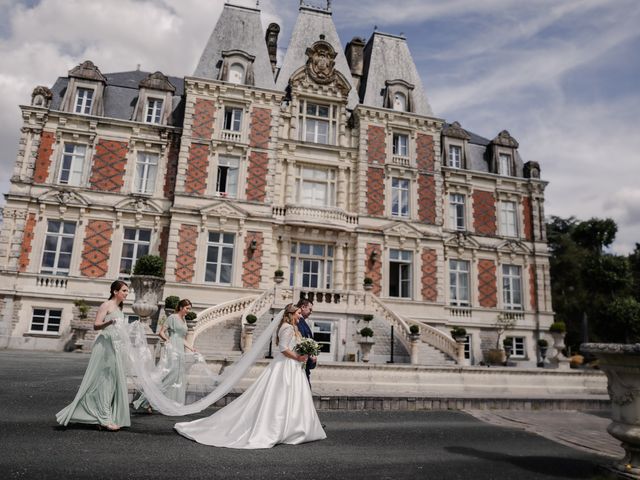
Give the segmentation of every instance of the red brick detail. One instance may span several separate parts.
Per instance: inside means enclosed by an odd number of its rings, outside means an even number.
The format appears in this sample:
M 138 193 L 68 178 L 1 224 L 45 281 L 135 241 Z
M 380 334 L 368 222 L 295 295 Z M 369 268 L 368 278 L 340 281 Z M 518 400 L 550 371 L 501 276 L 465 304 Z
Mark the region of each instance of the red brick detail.
M 242 279 L 244 288 L 259 288 L 261 276 L 263 249 L 263 232 L 254 232 L 248 231 L 245 236 L 245 242 L 243 268 L 243 272 Z M 255 250 L 250 247 L 255 240 Z
M 365 277 L 370 277 L 373 281 L 372 293 L 379 296 L 381 293 L 382 269 L 382 264 L 381 245 L 378 244 L 368 243 L 365 250 Z M 374 260 L 370 260 L 374 251 L 376 254 Z
M 174 198 L 178 166 L 179 150 L 179 142 L 175 141 L 172 141 L 169 146 L 167 157 L 167 163 L 164 186 L 163 190 L 165 198 L 172 200 Z
M 369 167 L 367 177 L 367 211 L 369 215 L 378 216 L 384 216 L 385 188 L 384 181 L 385 183 L 385 177 L 383 168 L 373 167 Z
M 165 266 L 167 262 L 167 253 L 168 249 L 169 233 L 170 229 L 169 226 L 164 226 L 161 231 L 160 235 L 159 252 L 160 257 L 163 259 Z
M 536 298 L 537 296 L 537 287 L 536 282 L 535 265 L 529 265 L 529 289 L 530 301 L 531 309 L 535 311 L 537 306 Z
M 209 146 L 205 144 L 192 143 L 190 147 L 186 173 L 185 188 L 185 193 L 204 195 L 207 187 L 207 181 L 209 161 Z
M 478 263 L 478 281 L 479 301 L 480 307 L 491 308 L 495 308 L 497 305 L 497 294 L 496 271 L 496 266 L 493 260 L 485 259 L 480 259 Z
M 260 152 L 252 151 L 249 156 L 249 163 L 247 175 L 246 198 L 250 201 L 264 202 L 266 193 L 266 187 L 268 167 L 268 156 L 266 152 Z
M 188 283 L 192 281 L 194 276 L 194 269 L 196 258 L 197 248 L 198 228 L 194 225 L 188 225 L 182 224 L 179 232 L 178 251 L 176 261 L 176 266 L 175 271 L 176 281 L 180 283 Z
M 368 128 L 368 142 L 367 149 L 368 163 L 372 164 L 376 163 L 382 165 L 385 163 L 386 155 L 386 136 L 384 127 L 370 125 Z
M 418 169 L 430 171 L 430 172 L 434 171 L 435 161 L 434 141 L 432 135 L 422 134 L 418 134 L 416 142 L 417 146 L 417 156 L 416 161 Z
M 523 197 L 522 203 L 524 214 L 524 230 L 525 238 L 530 241 L 533 241 L 533 215 L 531 201 L 529 197 Z
M 422 297 L 424 301 L 437 302 L 437 255 L 435 250 L 424 248 L 422 252 Z
M 108 272 L 108 261 L 110 257 L 111 238 L 113 229 L 112 222 L 99 220 L 90 220 L 85 230 L 84 247 L 81 260 L 80 271 L 83 276 L 91 278 L 98 278 L 105 277 Z
M 192 137 L 209 140 L 213 134 L 213 126 L 215 111 L 215 104 L 213 100 L 198 98 L 195 103 L 192 126 Z
M 127 142 L 121 142 L 101 139 L 97 144 L 93 160 L 92 174 L 90 180 L 90 188 L 94 190 L 116 192 L 120 192 L 124 184 L 124 177 L 127 160 L 128 146 Z
M 479 190 L 475 190 L 473 194 L 474 216 L 474 225 L 475 233 L 482 235 L 487 235 L 496 236 L 496 211 L 495 198 L 493 192 Z
M 271 130 L 271 110 L 263 108 L 253 108 L 251 116 L 251 126 L 249 134 L 249 143 L 252 148 L 268 148 Z
M 36 217 L 34 213 L 30 213 L 26 220 L 20 251 L 19 263 L 18 267 L 20 272 L 25 272 L 28 267 L 30 259 L 30 255 L 32 248 L 32 243 L 34 236 L 34 231 L 36 223 Z
M 38 148 L 34 169 L 34 174 L 33 178 L 35 183 L 45 183 L 48 178 L 54 141 L 55 141 L 53 132 L 49 132 L 43 131 L 40 138 L 40 144 Z
M 418 180 L 418 212 L 420 221 L 431 224 L 435 224 L 436 220 L 436 202 L 435 179 L 432 175 L 420 174 Z

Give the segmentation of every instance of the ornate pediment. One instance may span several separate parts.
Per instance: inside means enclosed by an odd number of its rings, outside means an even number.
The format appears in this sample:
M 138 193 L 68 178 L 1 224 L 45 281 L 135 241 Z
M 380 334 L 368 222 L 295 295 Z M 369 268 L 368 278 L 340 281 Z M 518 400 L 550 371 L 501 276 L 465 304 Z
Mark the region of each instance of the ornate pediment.
M 244 218 L 248 217 L 248 213 L 243 209 L 237 206 L 225 201 L 218 201 L 200 210 L 200 212 L 203 216 L 210 217 L 239 218 Z
M 165 91 L 175 92 L 176 88 L 163 73 L 157 71 L 151 74 L 139 83 L 139 87 L 143 87 L 149 89 Z
M 461 127 L 461 123 L 454 121 L 453 123 L 445 127 L 442 132 L 444 136 L 465 140 L 469 140 L 471 137 L 469 133 Z
M 50 89 L 44 86 L 36 86 L 32 92 L 32 99 L 31 104 L 32 106 L 48 108 L 52 99 L 53 95 Z
M 151 214 L 155 215 L 162 214 L 163 212 L 162 208 L 154 201 L 146 197 L 140 197 L 135 196 L 124 199 L 114 206 L 115 210 L 121 212 L 134 212 L 138 214 Z
M 403 222 L 395 222 L 390 224 L 383 228 L 383 232 L 385 236 L 394 236 L 408 238 L 422 238 L 425 234 L 410 224 Z
M 527 254 L 527 255 L 532 253 L 529 247 L 522 242 L 518 240 L 506 240 L 496 246 L 496 250 L 501 253 L 518 255 L 521 254 Z
M 78 78 L 106 83 L 106 78 L 102 74 L 98 68 L 90 60 L 86 60 L 69 71 L 68 75 L 71 77 Z
M 518 148 L 519 144 L 510 134 L 507 130 L 502 130 L 492 141 L 493 144 L 511 148 Z
M 475 249 L 480 248 L 480 244 L 471 235 L 466 232 L 460 231 L 445 238 L 444 243 L 446 247 L 454 248 L 459 249 Z
M 351 86 L 346 78 L 335 67 L 335 60 L 337 53 L 331 44 L 323 40 L 319 40 L 306 50 L 307 60 L 305 65 L 294 72 L 290 79 L 289 83 L 293 86 L 312 82 L 318 85 L 333 85 L 340 90 L 345 97 L 351 89 Z
M 62 189 L 51 189 L 38 197 L 38 202 L 42 204 L 51 204 L 65 206 L 71 206 L 86 207 L 90 205 L 90 202 L 81 194 L 72 190 Z

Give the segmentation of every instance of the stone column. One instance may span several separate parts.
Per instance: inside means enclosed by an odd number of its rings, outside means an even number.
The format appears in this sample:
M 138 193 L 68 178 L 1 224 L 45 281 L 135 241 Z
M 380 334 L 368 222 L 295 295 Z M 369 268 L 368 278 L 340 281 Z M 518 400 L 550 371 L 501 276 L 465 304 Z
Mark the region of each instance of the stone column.
M 340 166 L 338 170 L 337 187 L 337 207 L 347 211 L 346 192 L 346 167 Z
M 412 365 L 419 365 L 418 351 L 420 339 L 420 333 L 416 334 L 410 334 L 410 361 Z
M 334 281 L 333 290 L 340 290 L 344 289 L 344 266 L 345 261 L 344 257 L 343 242 L 341 237 L 339 235 L 338 241 L 335 246 L 334 277 Z
M 250 350 L 252 346 L 253 340 L 253 334 L 256 327 L 255 325 L 251 324 L 245 324 L 244 327 L 244 344 L 243 353 L 244 353 Z
M 294 203 L 296 185 L 295 178 L 295 160 L 291 159 L 287 159 L 286 176 L 284 180 L 285 184 L 285 204 L 289 204 Z

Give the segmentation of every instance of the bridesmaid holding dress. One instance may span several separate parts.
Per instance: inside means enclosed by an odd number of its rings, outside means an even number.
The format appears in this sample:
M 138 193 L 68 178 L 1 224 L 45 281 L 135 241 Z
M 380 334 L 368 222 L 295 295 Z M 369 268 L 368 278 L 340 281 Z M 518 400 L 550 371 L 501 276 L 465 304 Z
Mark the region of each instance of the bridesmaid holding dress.
M 122 305 L 129 292 L 127 284 L 118 280 L 111 283 L 109 299 L 99 307 L 94 324 L 94 330 L 100 330 L 94 344 L 86 371 L 78 391 L 73 401 L 66 407 L 56 414 L 57 421 L 64 426 L 70 423 L 97 424 L 99 428 L 103 427 L 111 431 L 130 426 L 130 418 L 125 364 L 120 335 L 114 323 L 125 321 L 122 311 Z
M 167 362 L 162 379 L 161 389 L 165 396 L 183 405 L 185 401 L 187 379 L 185 369 L 185 349 L 195 352 L 193 347 L 185 342 L 188 329 L 185 318 L 192 307 L 190 300 L 182 299 L 178 304 L 176 313 L 170 315 L 161 328 L 158 335 L 166 344 L 165 349 L 167 357 Z M 145 409 L 152 414 L 152 410 L 145 396 L 141 394 L 132 405 L 137 409 Z

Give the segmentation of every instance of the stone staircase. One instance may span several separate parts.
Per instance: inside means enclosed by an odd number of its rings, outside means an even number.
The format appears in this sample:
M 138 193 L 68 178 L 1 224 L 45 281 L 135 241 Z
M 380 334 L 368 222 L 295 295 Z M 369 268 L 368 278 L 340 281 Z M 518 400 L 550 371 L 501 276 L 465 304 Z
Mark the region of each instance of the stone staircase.
M 241 323 L 241 317 L 239 314 L 236 318 L 232 318 L 216 324 L 197 337 L 195 344 L 196 349 L 207 358 L 234 357 L 240 355 Z

